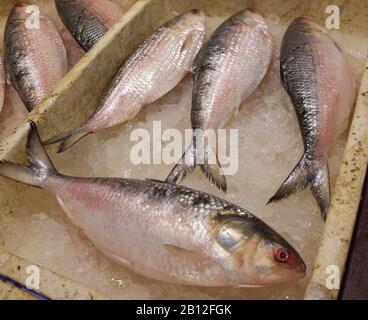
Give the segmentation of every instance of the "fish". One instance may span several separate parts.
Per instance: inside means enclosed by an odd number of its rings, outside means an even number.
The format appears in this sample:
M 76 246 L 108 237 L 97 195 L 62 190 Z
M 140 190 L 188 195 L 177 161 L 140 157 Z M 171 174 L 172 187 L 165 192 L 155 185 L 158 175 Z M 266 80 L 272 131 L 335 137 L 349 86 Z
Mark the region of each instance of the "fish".
M 207 43 L 203 46 L 194 63 L 192 106 L 191 113 L 191 124 L 193 132 L 193 140 L 181 159 L 174 167 L 166 179 L 167 182 L 175 183 L 181 181 L 199 166 L 204 175 L 221 190 L 226 192 L 227 186 L 225 177 L 218 159 L 215 146 L 210 143 L 203 144 L 203 136 L 210 130 L 216 130 L 223 127 L 227 122 L 237 111 L 241 103 L 258 87 L 268 70 L 272 56 L 273 40 L 267 25 L 262 16 L 253 9 L 247 8 L 233 15 L 217 28 Z
M 58 13 L 63 23 L 78 43 L 87 53 L 109 29 L 118 22 L 121 17 L 123 16 L 127 9 L 110 0 L 55 0 L 55 5 Z
M 283 38 L 281 47 L 280 66 L 281 81 L 283 86 L 290 98 L 295 110 L 303 140 L 304 152 L 301 159 L 268 203 L 278 201 L 304 189 L 309 186 L 321 212 L 322 218 L 326 219 L 330 201 L 330 185 L 328 160 L 337 138 L 347 128 L 355 97 L 355 80 L 350 66 L 344 54 L 338 44 L 330 37 L 325 29 L 316 23 L 300 16 L 290 24 Z
M 31 6 L 26 4 L 18 3 L 13 6 L 6 23 L 4 38 L 4 63 L 6 72 L 8 79 L 20 96 L 26 108 L 30 111 L 48 94 L 63 77 L 67 72 L 67 55 L 63 41 L 54 24 L 47 16 L 33 12 Z
M 239 206 L 209 194 L 178 185 L 155 180 L 142 180 L 119 178 L 87 177 L 74 177 L 61 174 L 55 169 L 42 144 L 35 124 L 31 121 L 26 144 L 28 164 L 21 165 L 4 160 L 0 162 L 0 175 L 28 185 L 44 189 L 54 195 L 72 222 L 107 256 L 138 274 L 161 281 L 180 284 L 202 286 L 267 286 L 297 280 L 305 276 L 306 265 L 296 250 L 280 235 L 258 218 Z
M 5 95 L 6 83 L 5 71 L 3 62 L 2 53 L 0 49 L 0 113 L 3 107 Z
M 206 31 L 206 16 L 202 10 L 193 9 L 166 22 L 144 40 L 127 58 L 120 67 L 101 101 L 91 116 L 80 126 L 70 131 L 45 141 L 45 145 L 61 142 L 58 152 L 63 152 L 84 137 L 97 131 L 124 123 L 134 118 L 141 109 L 157 100 L 173 89 L 190 71 L 194 60 L 204 42 Z

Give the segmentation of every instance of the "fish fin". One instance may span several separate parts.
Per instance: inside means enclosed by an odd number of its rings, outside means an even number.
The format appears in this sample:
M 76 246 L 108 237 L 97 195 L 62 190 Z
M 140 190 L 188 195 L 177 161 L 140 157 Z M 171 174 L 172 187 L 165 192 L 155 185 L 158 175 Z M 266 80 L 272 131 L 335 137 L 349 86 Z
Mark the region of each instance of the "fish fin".
M 330 203 L 330 187 L 329 172 L 328 165 L 327 164 L 320 166 L 315 174 L 311 183 L 311 190 L 313 195 L 316 200 L 321 212 L 322 217 L 324 221 L 326 220 L 329 207 Z
M 45 180 L 51 176 L 58 174 L 47 154 L 41 142 L 35 123 L 31 121 L 30 124 L 30 129 L 28 133 L 26 146 L 27 154 L 27 159 L 30 165 L 25 166 L 7 161 L 0 161 L 0 174 L 1 175 L 25 184 L 41 188 L 43 185 Z
M 193 141 L 187 150 L 182 156 L 180 161 L 176 164 L 168 176 L 165 181 L 167 183 L 171 183 L 175 184 L 175 183 L 183 181 L 185 179 L 187 175 L 191 174 L 194 170 L 196 165 L 195 162 L 195 145 L 194 147 Z
M 304 154 L 299 162 L 286 179 L 274 195 L 275 196 L 271 197 L 267 204 L 278 201 L 287 197 L 292 194 L 302 190 L 306 188 L 309 184 L 308 177 L 308 173 L 307 162 Z
M 75 227 L 80 228 L 78 223 L 75 217 L 69 209 L 65 204 L 63 200 L 58 196 L 56 196 L 58 202 L 61 207 L 70 221 L 72 222 Z
M 156 188 L 155 185 L 152 189 L 152 196 L 153 196 L 158 199 L 162 199 L 166 197 L 168 192 L 169 191 L 165 188 L 160 187 Z M 144 179 L 149 182 L 152 182 L 156 184 L 159 183 L 159 184 L 166 183 L 166 182 L 161 180 L 149 178 Z
M 51 145 L 62 141 L 71 136 L 71 132 L 68 132 L 61 134 L 49 139 L 42 142 L 44 146 L 45 145 Z
M 65 151 L 75 144 L 79 141 L 86 136 L 90 134 L 91 133 L 81 129 L 75 131 L 68 137 L 64 140 L 62 142 L 60 146 L 59 145 L 58 153 L 61 153 Z
M 3 161 L 0 161 L 0 175 L 14 180 L 20 182 L 24 183 L 31 186 L 40 187 L 39 185 L 34 179 L 33 173 L 29 167 L 16 164 L 5 160 L 1 160 Z
M 208 179 L 212 183 L 218 187 L 222 191 L 226 192 L 227 188 L 227 183 L 217 156 L 214 152 L 212 148 L 206 146 L 203 156 L 203 164 L 199 165 L 201 170 Z M 191 145 L 183 155 L 180 161 L 175 166 L 170 173 L 164 182 L 170 183 L 174 183 L 182 181 L 186 178 L 186 176 L 192 173 L 197 165 L 196 154 L 196 145 L 194 139 Z M 216 163 L 211 165 L 209 162 L 210 155 L 214 155 Z
M 208 150 L 205 154 L 204 160 L 204 164 L 200 165 L 201 170 L 205 176 L 209 179 L 211 183 L 215 185 L 221 190 L 225 192 L 227 191 L 227 185 L 226 181 L 225 176 L 223 173 L 221 165 L 218 159 L 218 157 L 211 148 L 208 148 Z M 216 163 L 214 164 L 210 164 L 208 159 L 210 154 L 210 153 L 214 153 L 214 159 L 216 159 Z
M 192 250 L 184 248 L 179 247 L 174 245 L 166 245 L 168 244 L 162 246 L 169 252 L 169 254 L 173 256 L 183 260 L 193 265 L 198 272 L 202 272 L 202 271 L 206 270 L 208 264 L 212 262 L 211 258 L 205 255 L 201 252 L 197 250 Z
M 276 202 L 302 190 L 309 186 L 311 189 L 321 211 L 322 216 L 325 221 L 330 201 L 330 191 L 328 167 L 329 165 L 314 161 L 307 161 L 305 153 L 300 161 L 274 195 L 270 199 L 267 204 L 274 202 Z
M 56 143 L 61 142 L 60 146 L 58 150 L 58 153 L 64 152 L 80 140 L 89 134 L 91 133 L 89 132 L 88 132 L 82 128 L 77 128 L 47 140 L 43 142 L 45 144 L 43 145 L 48 145 Z
M 188 261 L 192 263 L 199 263 L 204 260 L 204 258 L 201 253 L 197 251 L 179 247 L 178 246 L 165 244 L 164 247 L 171 255 Z

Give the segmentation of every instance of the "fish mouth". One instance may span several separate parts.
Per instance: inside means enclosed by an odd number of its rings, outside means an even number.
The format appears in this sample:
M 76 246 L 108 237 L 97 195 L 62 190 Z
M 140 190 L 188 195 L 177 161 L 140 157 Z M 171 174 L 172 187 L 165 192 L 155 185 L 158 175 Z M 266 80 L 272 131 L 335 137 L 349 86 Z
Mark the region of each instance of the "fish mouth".
M 247 8 L 241 11 L 234 17 L 233 21 L 242 25 L 244 25 L 252 28 L 260 24 L 265 24 L 265 22 L 263 18 L 258 11 L 253 8 Z
M 203 10 L 195 8 L 195 9 L 190 10 L 188 13 L 194 16 L 198 19 L 199 18 L 205 18 L 206 16 L 205 12 Z
M 261 285 L 267 286 L 286 283 L 300 280 L 304 278 L 306 274 L 306 267 L 305 265 L 303 266 L 299 266 L 295 268 L 282 268 L 276 271 L 272 271 L 261 280 L 259 282 L 263 284 Z
M 245 20 L 240 20 L 242 19 L 235 18 L 233 21 L 241 25 L 242 25 L 253 28 L 256 24 L 253 20 L 249 19 Z
M 13 6 L 12 10 L 12 14 L 9 17 L 9 21 L 14 24 L 24 24 L 32 13 L 31 12 L 27 12 L 27 8 L 31 5 L 23 3 L 22 3 L 17 3 Z
M 14 6 L 14 8 L 24 8 L 29 6 L 29 4 L 21 3 L 16 3 Z
M 304 275 L 306 272 L 307 267 L 306 266 L 304 262 L 300 264 L 295 268 L 296 272 Z
M 194 14 L 195 15 L 199 15 L 203 14 L 203 11 L 199 9 L 193 9 L 189 11 L 191 12 L 190 13 Z

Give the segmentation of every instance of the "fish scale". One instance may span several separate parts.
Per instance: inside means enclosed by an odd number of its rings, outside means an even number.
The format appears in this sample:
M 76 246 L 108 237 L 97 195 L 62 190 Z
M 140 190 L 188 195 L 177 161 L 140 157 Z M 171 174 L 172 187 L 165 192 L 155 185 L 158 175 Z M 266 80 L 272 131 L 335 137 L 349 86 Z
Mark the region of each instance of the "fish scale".
M 48 17 L 41 15 L 39 19 L 39 29 L 36 28 L 32 29 L 26 26 L 26 22 L 30 15 L 26 10 L 29 5 L 23 4 L 15 4 L 9 15 L 5 29 L 4 42 L 4 61 L 6 72 L 11 83 L 17 91 L 26 107 L 30 111 L 54 88 L 57 83 L 67 72 L 67 60 L 66 51 L 62 39 L 53 23 Z
M 79 44 L 85 51 L 89 51 L 110 28 L 121 18 L 128 8 L 119 5 L 113 1 L 109 0 L 55 0 L 55 4 L 59 15 L 64 24 Z
M 23 166 L 6 161 L 0 162 L 0 175 L 34 186 L 42 188 L 55 195 L 68 216 L 104 254 L 127 267 L 135 272 L 154 279 L 179 284 L 207 286 L 265 286 L 300 279 L 305 275 L 306 268 L 302 259 L 289 243 L 270 227 L 246 210 L 225 200 L 203 192 L 161 181 L 114 178 L 86 178 L 67 176 L 58 173 L 52 164 L 42 145 L 35 125 L 32 121 L 27 140 L 28 166 Z
M 103 129 L 127 122 L 133 118 L 143 107 L 152 103 L 173 89 L 185 76 L 191 69 L 193 62 L 203 43 L 206 30 L 206 17 L 202 11 L 194 9 L 170 20 L 157 29 L 142 42 L 126 59 L 120 67 L 100 103 L 92 115 L 79 127 L 59 136 L 47 140 L 44 144 L 50 144 L 62 141 L 59 151 L 64 151 L 87 135 Z
M 191 117 L 192 128 L 195 132 L 192 143 L 182 157 L 180 161 L 173 169 L 167 178 L 167 182 L 175 183 L 183 180 L 186 176 L 194 171 L 195 167 L 199 166 L 206 177 L 219 188 L 225 192 L 227 188 L 226 181 L 217 157 L 216 146 L 205 144 L 202 151 L 198 145 L 207 129 L 216 130 L 223 127 L 240 105 L 256 88 L 260 83 L 265 75 L 271 62 L 273 42 L 272 37 L 262 16 L 252 9 L 244 9 L 231 17 L 218 27 L 209 40 L 200 51 L 194 65 L 194 80 Z M 211 164 L 210 156 L 215 154 L 216 162 Z M 202 159 L 196 156 L 198 151 L 203 153 Z
M 304 18 L 297 18 L 289 26 L 282 40 L 280 62 L 280 71 L 282 84 L 289 96 L 296 112 L 303 141 L 304 153 L 302 158 L 269 202 L 278 201 L 305 188 L 310 187 L 320 209 L 323 219 L 326 219 L 330 201 L 330 185 L 328 167 L 328 158 L 338 136 L 346 129 L 355 97 L 355 80 L 350 67 L 342 51 L 336 43 L 327 33 L 324 29 L 317 24 Z

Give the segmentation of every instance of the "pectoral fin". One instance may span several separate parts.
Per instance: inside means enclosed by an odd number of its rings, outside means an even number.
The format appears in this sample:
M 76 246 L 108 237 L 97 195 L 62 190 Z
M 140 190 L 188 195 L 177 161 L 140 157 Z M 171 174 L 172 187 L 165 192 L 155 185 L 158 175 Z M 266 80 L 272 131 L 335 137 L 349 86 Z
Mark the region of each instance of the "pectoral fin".
M 200 252 L 196 250 L 191 250 L 179 247 L 172 245 L 164 245 L 164 247 L 171 255 L 184 260 L 189 263 L 194 265 L 197 269 L 199 271 L 204 270 L 205 266 L 209 261 L 208 257 L 205 256 Z

